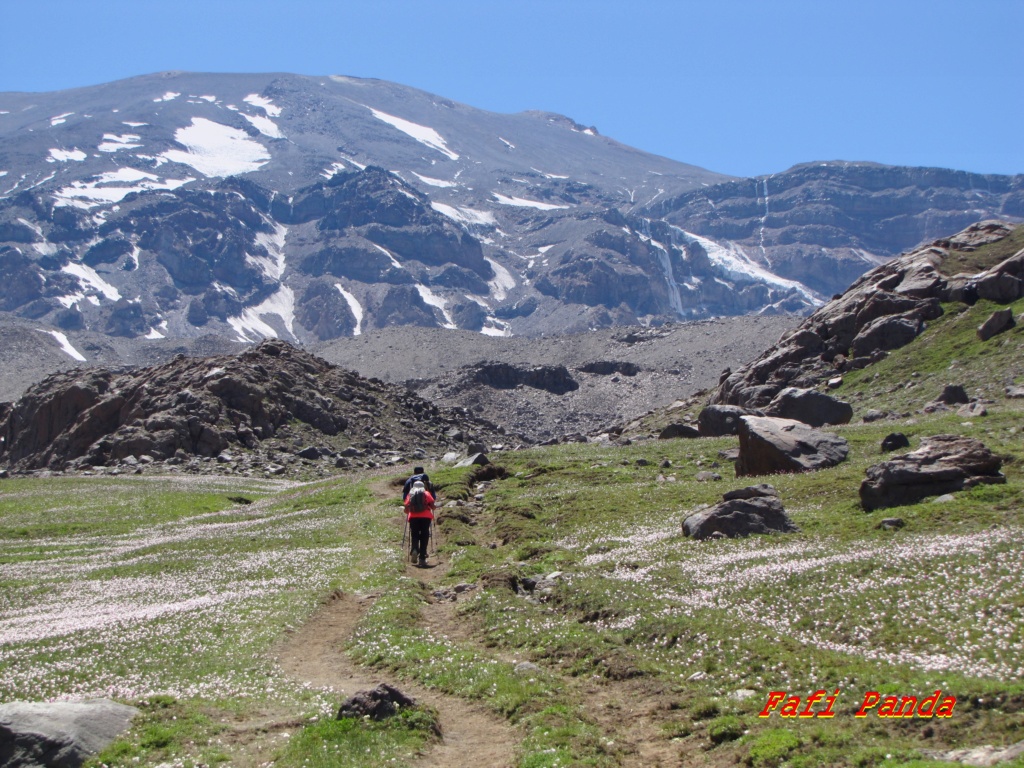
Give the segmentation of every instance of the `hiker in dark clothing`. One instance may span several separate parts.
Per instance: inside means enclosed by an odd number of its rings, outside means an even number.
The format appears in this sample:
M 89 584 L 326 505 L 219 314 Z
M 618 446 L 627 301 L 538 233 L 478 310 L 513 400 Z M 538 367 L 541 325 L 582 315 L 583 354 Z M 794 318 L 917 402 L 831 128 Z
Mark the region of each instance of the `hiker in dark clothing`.
M 403 499 L 407 498 L 414 483 L 418 480 L 424 483 L 425 488 L 431 495 L 436 497 L 436 492 L 430 481 L 429 477 L 422 466 L 418 466 L 414 468 L 414 474 L 406 480 L 403 487 Z
M 415 479 L 408 495 L 403 500 L 411 537 L 411 545 L 410 552 L 412 560 L 420 567 L 425 567 L 427 563 L 427 547 L 430 536 L 431 524 L 434 518 L 433 509 L 435 498 L 427 489 L 423 481 Z

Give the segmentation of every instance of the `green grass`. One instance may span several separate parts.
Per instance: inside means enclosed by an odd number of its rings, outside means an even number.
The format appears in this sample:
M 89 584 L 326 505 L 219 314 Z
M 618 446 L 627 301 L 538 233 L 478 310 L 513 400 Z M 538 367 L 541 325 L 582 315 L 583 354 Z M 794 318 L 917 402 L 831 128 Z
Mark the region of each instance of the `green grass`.
M 369 768 L 411 765 L 417 754 L 438 739 L 436 714 L 423 708 L 403 710 L 394 717 L 381 721 L 364 721 L 352 718 L 319 720 L 297 732 L 288 742 L 287 746 L 273 764 L 282 768 Z
M 380 500 L 370 489 L 375 478 L 329 481 L 299 486 L 262 481 L 120 477 L 8 480 L 0 484 L 0 699 L 9 700 L 104 695 L 143 705 L 144 717 L 95 764 L 130 765 L 235 763 L 244 742 L 238 729 L 273 712 L 279 727 L 244 738 L 265 739 L 266 758 L 282 765 L 407 765 L 434 740 L 432 713 L 414 710 L 387 722 L 332 720 L 339 698 L 289 681 L 271 661 L 273 645 L 336 589 L 377 593 L 347 650 L 356 659 L 445 694 L 478 702 L 520 733 L 519 766 L 620 765 L 629 758 L 630 709 L 643 703 L 660 749 L 685 764 L 923 766 L 922 749 L 1013 743 L 1024 738 L 1024 556 L 1023 403 L 1004 398 L 1003 386 L 1024 381 L 1019 327 L 982 345 L 974 330 L 994 307 L 981 303 L 971 308 L 951 304 L 917 341 L 865 370 L 848 374 L 837 394 L 855 404 L 857 419 L 870 407 L 897 415 L 884 421 L 835 428 L 850 442 L 850 459 L 837 467 L 809 474 L 737 479 L 720 454 L 736 439 L 640 440 L 629 446 L 574 444 L 503 454 L 478 506 L 478 471 L 429 467 L 444 500 L 464 502 L 439 514 L 450 569 L 445 584 L 426 587 L 406 575 L 394 500 Z M 885 458 L 878 444 L 891 431 L 905 432 L 915 448 L 926 435 L 951 432 L 977 437 L 1003 457 L 1007 482 L 954 494 L 953 500 L 864 513 L 856 494 L 867 467 Z M 772 482 L 801 531 L 790 535 L 694 543 L 682 536 L 681 521 L 731 488 Z M 854 718 L 864 692 L 925 696 L 938 689 L 957 697 L 955 715 L 945 720 Z M 771 690 L 803 696 L 818 689 L 839 690 L 835 719 L 757 717 Z M 430 633 L 422 620 L 430 589 L 463 581 L 478 585 L 458 598 L 459 640 Z M 968 420 L 952 411 L 924 413 L 921 408 L 951 381 L 988 400 L 989 415 Z M 878 530 L 879 519 L 903 517 L 902 531 Z M 697 483 L 693 476 L 709 468 L 723 475 L 719 482 Z M 516 661 L 532 661 L 541 671 L 516 672 Z M 523 585 L 560 573 L 531 594 Z M 615 706 L 592 706 L 595 690 Z
M 950 252 L 941 265 L 940 270 L 945 274 L 951 276 L 958 273 L 974 274 L 994 266 L 1012 256 L 1024 247 L 1024 228 L 1018 226 L 1010 235 L 996 242 L 981 247 L 974 251 L 958 251 Z
M 877 364 L 844 375 L 844 383 L 833 395 L 853 402 L 858 416 L 871 407 L 895 413 L 908 413 L 937 398 L 946 384 L 955 383 L 963 384 L 970 395 L 1002 402 L 1005 386 L 1024 383 L 1024 327 L 1019 325 L 985 342 L 978 341 L 976 330 L 1000 305 L 983 300 L 972 306 L 956 303 L 945 304 L 943 316 L 931 322 L 923 334 L 911 344 L 893 353 Z M 1016 316 L 1024 311 L 1024 299 L 1009 305 Z

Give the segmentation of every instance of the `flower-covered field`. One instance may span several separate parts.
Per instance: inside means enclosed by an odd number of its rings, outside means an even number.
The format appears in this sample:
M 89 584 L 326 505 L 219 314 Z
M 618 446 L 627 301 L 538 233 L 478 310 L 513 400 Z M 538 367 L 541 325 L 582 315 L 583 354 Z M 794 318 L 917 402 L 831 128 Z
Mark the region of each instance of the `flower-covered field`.
M 11 481 L 0 487 L 0 529 L 7 532 L 0 543 L 0 701 L 107 697 L 134 702 L 158 695 L 202 700 L 312 702 L 311 695 L 287 681 L 268 659 L 267 650 L 289 624 L 306 618 L 318 600 L 344 577 L 375 566 L 373 549 L 353 546 L 346 535 L 362 506 L 313 497 L 296 503 L 286 484 L 218 479 L 136 478 L 113 480 L 66 479 Z
M 856 488 L 888 425 L 845 427 L 852 458 L 838 467 L 805 475 L 695 483 L 693 475 L 716 464 L 729 439 L 648 441 L 629 446 L 565 445 L 502 454 L 500 477 L 478 484 L 471 469 L 430 468 L 445 504 L 440 516 L 442 571 L 410 574 L 398 546 L 391 496 L 379 476 L 305 484 L 242 479 L 155 477 L 13 479 L 0 482 L 0 701 L 107 697 L 144 706 L 145 719 L 110 765 L 196 765 L 235 761 L 244 744 L 224 736 L 229 722 L 252 721 L 271 709 L 287 722 L 320 717 L 274 748 L 280 765 L 396 765 L 430 740 L 428 723 L 330 725 L 324 715 L 339 704 L 330 691 L 310 689 L 287 677 L 274 661 L 274 646 L 337 588 L 377 594 L 347 646 L 352 658 L 448 695 L 475 700 L 519 730 L 521 766 L 625 766 L 653 753 L 665 764 L 833 765 L 894 766 L 916 759 L 924 748 L 1011 744 L 1024 738 L 1024 486 L 1015 412 L 990 417 L 981 436 L 1006 459 L 1007 484 L 974 488 L 949 499 L 867 514 L 856 505 Z M 799 533 L 695 543 L 681 535 L 683 517 L 732 488 L 764 480 L 776 485 Z M 954 716 L 943 722 L 853 717 L 865 691 L 926 697 L 937 690 L 958 698 Z M 817 690 L 841 691 L 835 719 L 824 723 L 757 717 L 771 690 L 806 696 Z M 912 438 L 960 426 L 943 415 L 924 425 L 906 424 Z M 462 581 L 474 585 L 447 608 L 434 598 Z M 881 516 L 904 517 L 902 530 L 879 530 Z

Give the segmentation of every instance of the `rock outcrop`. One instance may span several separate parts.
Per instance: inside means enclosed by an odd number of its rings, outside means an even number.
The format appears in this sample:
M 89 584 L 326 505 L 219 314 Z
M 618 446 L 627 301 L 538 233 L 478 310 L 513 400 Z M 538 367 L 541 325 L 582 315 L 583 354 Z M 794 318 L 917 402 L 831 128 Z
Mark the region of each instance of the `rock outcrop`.
M 744 408 L 737 406 L 719 404 L 705 407 L 698 415 L 698 431 L 701 436 L 713 437 L 737 434 L 740 426 L 741 416 L 750 415 L 764 416 L 763 412 L 753 409 Z
M 134 717 L 141 712 L 136 708 L 105 699 L 94 699 L 80 702 L 54 702 L 50 703 L 18 702 L 0 704 L 0 765 L 24 768 L 77 768 L 90 757 L 103 749 L 129 728 Z
M 799 421 L 813 427 L 850 423 L 853 413 L 852 405 L 815 390 L 787 387 L 776 395 L 764 410 L 766 415 Z
M 449 436 L 449 432 L 468 440 L 497 440 L 498 427 L 459 411 L 444 411 L 403 388 L 363 378 L 277 340 L 269 340 L 237 356 L 189 358 L 180 355 L 162 366 L 125 371 L 87 369 L 55 374 L 29 390 L 22 399 L 0 413 L 0 461 L 15 470 L 58 469 L 111 465 L 129 459 L 182 461 L 190 456 L 220 457 L 226 449 L 274 451 L 301 454 L 307 440 L 319 443 L 317 456 L 331 456 L 341 448 L 353 448 L 363 454 L 430 452 L 440 455 L 462 443 Z
M 1015 326 L 1015 322 L 1012 309 L 1008 308 L 1004 308 L 995 312 L 978 328 L 977 332 L 978 338 L 982 341 L 987 341 L 997 335 Z
M 909 344 L 923 331 L 927 322 L 942 315 L 941 302 L 954 300 L 972 302 L 984 296 L 1001 301 L 1014 301 L 1022 295 L 1021 281 L 1024 270 L 1024 250 L 980 274 L 947 276 L 939 269 L 952 254 L 971 251 L 1009 236 L 1014 227 L 1002 222 L 988 221 L 975 224 L 953 237 L 941 240 L 899 257 L 862 275 L 847 291 L 813 313 L 796 329 L 787 333 L 760 358 L 725 376 L 709 402 L 713 405 L 731 405 L 749 408 L 764 408 L 786 387 L 813 389 L 839 372 L 866 367 L 884 357 L 887 352 Z
M 749 476 L 817 470 L 837 465 L 847 458 L 849 450 L 847 441 L 838 435 L 818 430 L 800 422 L 772 417 L 743 416 L 741 420 L 738 433 L 740 446 L 736 469 L 736 476 Z
M 699 540 L 714 538 L 737 538 L 755 534 L 789 533 L 799 530 L 786 513 L 778 494 L 772 486 L 764 484 L 741 489 L 725 494 L 722 502 L 689 515 L 682 523 L 683 535 Z
M 340 707 L 337 718 L 360 718 L 367 717 L 373 720 L 382 720 L 395 715 L 402 708 L 410 708 L 416 706 L 416 700 L 389 684 L 382 683 L 375 688 L 358 692 L 344 701 Z
M 959 491 L 980 484 L 997 484 L 1007 482 L 1001 471 L 1002 460 L 978 440 L 954 435 L 939 435 L 923 438 L 918 449 L 868 468 L 859 491 L 862 506 L 867 511 L 913 503 L 928 497 Z
M 560 395 L 578 389 L 579 385 L 571 375 L 566 367 L 549 365 L 529 367 L 524 367 L 502 362 L 485 362 L 473 367 L 471 378 L 473 382 L 500 389 L 511 389 L 521 385 L 543 390 Z

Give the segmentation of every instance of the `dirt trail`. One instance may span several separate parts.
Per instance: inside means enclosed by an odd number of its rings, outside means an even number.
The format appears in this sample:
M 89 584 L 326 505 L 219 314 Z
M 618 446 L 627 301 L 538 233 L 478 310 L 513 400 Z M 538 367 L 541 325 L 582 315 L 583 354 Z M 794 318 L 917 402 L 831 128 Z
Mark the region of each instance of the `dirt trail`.
M 278 652 L 278 662 L 288 675 L 318 687 L 330 687 L 346 697 L 384 682 L 391 684 L 438 711 L 443 739 L 417 760 L 415 765 L 425 768 L 504 768 L 515 765 L 520 737 L 509 724 L 478 705 L 428 689 L 406 680 L 399 680 L 390 674 L 355 664 L 343 650 L 364 612 L 372 603 L 374 596 L 360 596 L 338 592 L 282 645 Z M 465 633 L 459 627 L 450 604 L 438 603 L 424 606 L 424 625 L 434 633 L 460 639 Z M 447 564 L 430 557 L 433 567 L 422 569 L 407 564 L 409 574 L 427 584 L 439 582 L 447 572 Z M 394 493 L 382 487 L 373 489 L 381 496 L 389 499 Z M 396 524 L 403 525 L 399 516 Z

